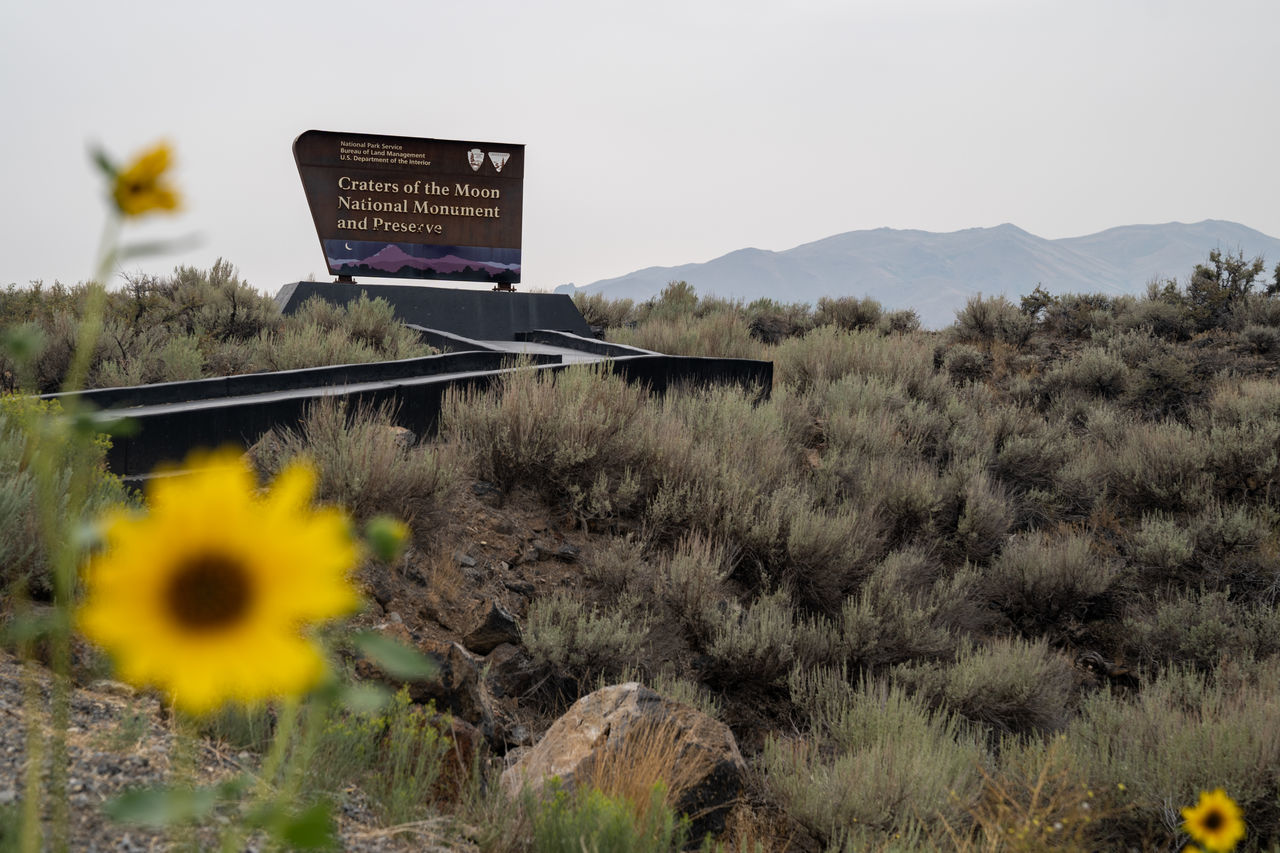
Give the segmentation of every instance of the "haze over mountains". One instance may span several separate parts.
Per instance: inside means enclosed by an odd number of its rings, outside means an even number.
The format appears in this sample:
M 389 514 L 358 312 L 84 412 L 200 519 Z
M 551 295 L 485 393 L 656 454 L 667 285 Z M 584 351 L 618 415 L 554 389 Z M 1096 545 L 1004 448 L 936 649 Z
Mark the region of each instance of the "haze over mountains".
M 1196 223 L 1121 226 L 1086 236 L 1048 240 L 1009 224 L 944 233 L 884 228 L 843 233 L 780 252 L 746 248 L 710 261 L 671 267 L 651 267 L 575 289 L 573 285 L 562 285 L 556 292 L 600 293 L 609 298 L 643 300 L 656 295 L 671 281 L 686 280 L 700 294 L 750 301 L 765 296 L 781 302 L 815 302 L 822 297 L 858 296 L 875 298 L 887 310 L 914 308 L 927 328 L 946 327 L 973 294 L 1004 295 L 1014 302 L 1040 285 L 1052 293 L 1102 293 L 1142 295 L 1149 281 L 1173 278 L 1184 283 L 1196 264 L 1205 262 L 1211 250 L 1242 251 L 1247 258 L 1263 255 L 1268 279 L 1280 254 L 1280 240 L 1231 221 L 1207 220 Z

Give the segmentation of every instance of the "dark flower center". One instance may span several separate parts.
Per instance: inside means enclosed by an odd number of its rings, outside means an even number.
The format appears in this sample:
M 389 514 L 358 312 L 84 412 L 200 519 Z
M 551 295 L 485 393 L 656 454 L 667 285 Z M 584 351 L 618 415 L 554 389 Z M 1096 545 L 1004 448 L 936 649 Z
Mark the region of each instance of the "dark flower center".
M 233 625 L 242 618 L 249 608 L 252 590 L 249 576 L 239 562 L 217 553 L 207 553 L 197 555 L 179 567 L 173 576 L 167 591 L 167 602 L 175 621 L 184 628 L 196 631 L 214 630 Z
M 1221 811 L 1214 809 L 1205 814 L 1203 820 L 1203 825 L 1205 829 L 1211 832 L 1219 829 L 1223 826 L 1225 819 Z

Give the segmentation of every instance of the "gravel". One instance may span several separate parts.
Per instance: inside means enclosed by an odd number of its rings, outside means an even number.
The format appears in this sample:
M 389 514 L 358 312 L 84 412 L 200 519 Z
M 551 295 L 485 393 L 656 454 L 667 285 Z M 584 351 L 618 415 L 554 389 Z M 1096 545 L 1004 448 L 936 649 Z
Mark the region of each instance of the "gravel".
M 101 810 L 106 801 L 132 788 L 164 784 L 169 776 L 175 736 L 156 697 L 115 682 L 98 682 L 73 689 L 68 740 L 69 847 L 77 851 L 153 851 L 179 848 L 216 849 L 219 829 L 230 821 L 224 814 L 202 827 L 165 830 L 114 823 Z M 25 668 L 10 654 L 0 650 L 0 810 L 0 848 L 9 817 L 21 808 L 27 749 L 28 715 L 24 698 L 24 679 L 30 679 L 39 698 L 39 711 L 34 716 L 48 735 L 51 675 L 38 665 Z M 475 846 L 459 838 L 449 819 L 443 817 L 398 827 L 380 827 L 362 794 L 355 788 L 343 793 L 335 812 L 343 850 L 371 851 L 475 850 Z M 195 751 L 195 773 L 201 785 L 219 782 L 255 767 L 257 756 L 201 740 Z M 44 745 L 46 783 L 49 775 L 49 747 L 47 737 Z M 261 850 L 260 839 L 243 847 L 247 851 Z

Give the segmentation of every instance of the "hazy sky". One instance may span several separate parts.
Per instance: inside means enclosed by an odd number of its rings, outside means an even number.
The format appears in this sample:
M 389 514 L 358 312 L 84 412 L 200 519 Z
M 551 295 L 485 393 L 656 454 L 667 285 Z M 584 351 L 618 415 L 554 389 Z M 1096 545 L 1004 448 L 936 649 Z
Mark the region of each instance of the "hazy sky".
M 883 226 L 945 231 L 1011 222 L 1046 238 L 1076 236 L 1124 224 L 1227 218 L 1280 237 L 1280 4 L 1272 0 L 963 0 L 848 2 L 700 0 L 628 2 L 270 2 L 65 2 L 8 2 L 0 18 L 0 176 L 0 284 L 88 278 L 104 216 L 102 185 L 85 152 L 96 141 L 122 160 L 161 137 L 175 145 L 186 212 L 129 230 L 132 240 L 198 233 L 198 249 L 128 264 L 128 271 L 166 272 L 178 263 L 206 266 L 221 255 L 265 292 L 309 275 L 328 278 L 290 149 L 295 135 L 313 129 L 526 144 L 523 289 L 588 283 L 644 267 L 703 261 L 746 246 L 780 250 L 841 232 Z

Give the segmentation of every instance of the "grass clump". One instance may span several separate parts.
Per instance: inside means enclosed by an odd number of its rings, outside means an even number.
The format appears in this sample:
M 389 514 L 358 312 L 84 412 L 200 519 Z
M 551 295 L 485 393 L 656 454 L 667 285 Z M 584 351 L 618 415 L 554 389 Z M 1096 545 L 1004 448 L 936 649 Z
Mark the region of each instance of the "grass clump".
M 448 725 L 447 718 L 436 716 L 430 706 L 416 706 L 411 703 L 406 689 L 401 689 L 381 711 L 364 713 L 340 713 L 313 724 L 319 727 L 306 758 L 309 779 L 318 780 L 328 795 L 339 797 L 346 786 L 355 785 L 365 794 L 384 825 L 392 826 L 420 819 L 432 813 L 444 793 L 439 785 L 454 745 L 445 733 Z

